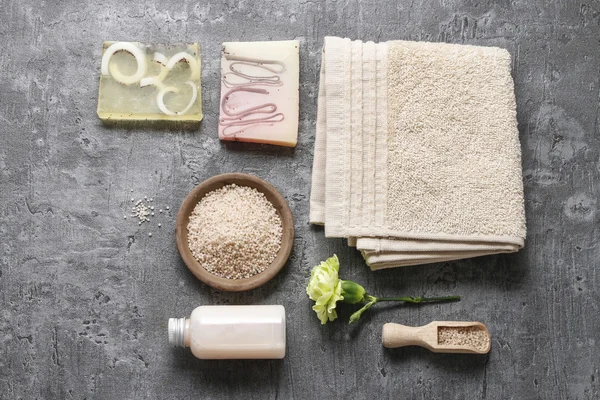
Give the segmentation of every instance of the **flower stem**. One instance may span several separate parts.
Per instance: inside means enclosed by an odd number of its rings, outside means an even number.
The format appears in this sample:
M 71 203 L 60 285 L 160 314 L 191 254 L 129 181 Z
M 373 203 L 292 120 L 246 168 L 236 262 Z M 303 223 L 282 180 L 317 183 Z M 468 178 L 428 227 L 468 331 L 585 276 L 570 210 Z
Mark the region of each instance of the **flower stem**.
M 410 297 L 398 297 L 380 298 L 376 298 L 377 302 L 392 301 L 400 301 L 410 303 L 438 302 L 455 301 L 460 301 L 460 296 L 433 297 L 429 298 L 425 297 Z
M 350 320 L 350 324 L 357 322 L 361 318 L 362 314 L 366 311 L 373 305 L 379 302 L 392 301 L 397 301 L 409 303 L 441 302 L 450 301 L 459 301 L 461 296 L 430 297 L 432 298 L 420 297 L 401 297 L 379 298 L 372 296 L 368 294 L 365 294 L 363 300 L 366 304 L 360 309 L 351 315 Z

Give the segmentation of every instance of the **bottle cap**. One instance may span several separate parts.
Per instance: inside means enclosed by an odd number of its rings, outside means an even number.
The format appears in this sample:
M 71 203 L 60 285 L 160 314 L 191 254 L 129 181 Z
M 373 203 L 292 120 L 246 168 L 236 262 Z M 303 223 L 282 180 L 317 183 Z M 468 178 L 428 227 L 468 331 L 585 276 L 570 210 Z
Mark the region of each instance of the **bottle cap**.
M 185 322 L 186 318 L 170 318 L 168 322 L 168 334 L 169 344 L 180 347 L 184 347 L 184 332 Z

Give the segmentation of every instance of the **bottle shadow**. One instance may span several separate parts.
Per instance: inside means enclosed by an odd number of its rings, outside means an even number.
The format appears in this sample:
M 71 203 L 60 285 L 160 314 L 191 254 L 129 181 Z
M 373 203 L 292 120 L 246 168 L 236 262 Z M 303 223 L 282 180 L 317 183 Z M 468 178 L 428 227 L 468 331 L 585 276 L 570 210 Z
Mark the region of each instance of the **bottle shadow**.
M 217 386 L 221 388 L 235 388 L 236 392 L 241 388 L 247 390 L 251 390 L 255 388 L 257 392 L 266 386 L 272 387 L 276 388 L 279 384 L 286 359 L 218 360 L 204 360 L 196 358 L 186 347 L 173 350 L 172 363 L 173 368 L 186 375 L 193 376 L 195 382 L 199 383 L 203 386 Z

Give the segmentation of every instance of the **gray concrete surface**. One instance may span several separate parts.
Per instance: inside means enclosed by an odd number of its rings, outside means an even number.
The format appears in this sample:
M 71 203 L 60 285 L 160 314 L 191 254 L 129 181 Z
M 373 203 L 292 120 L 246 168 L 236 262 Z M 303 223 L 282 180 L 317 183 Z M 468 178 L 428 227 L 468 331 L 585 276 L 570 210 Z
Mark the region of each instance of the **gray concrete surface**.
M 0 5 L 0 397 L 7 399 L 234 399 L 596 399 L 600 397 L 600 299 L 598 194 L 600 189 L 600 3 L 565 0 L 440 1 L 228 1 L 186 2 L 63 1 L 1 0 Z M 368 271 L 360 256 L 341 240 L 328 240 L 307 222 L 320 48 L 326 34 L 369 40 L 408 39 L 502 46 L 513 55 L 529 232 L 526 248 L 519 253 L 374 273 Z M 245 294 L 220 293 L 200 283 L 183 267 L 174 244 L 174 214 L 187 192 L 206 177 L 231 170 L 253 173 L 273 183 L 287 198 L 295 216 L 297 237 L 292 258 L 283 273 L 266 286 Z M 104 127 L 95 114 L 102 40 L 135 40 L 151 42 L 199 41 L 202 46 L 204 120 L 199 131 Z M 219 48 L 222 41 L 288 39 L 301 40 L 301 98 L 300 139 L 297 149 L 220 143 L 216 137 L 219 88 Z M 186 350 L 169 348 L 166 338 L 166 318 L 187 315 L 200 304 L 265 304 L 282 303 L 288 310 L 288 356 L 282 361 L 200 361 Z M 334 252 L 341 257 L 344 278 L 358 280 L 374 294 L 461 294 L 465 299 L 457 304 L 389 307 L 379 305 L 355 328 L 345 325 L 352 308 L 343 308 L 338 322 L 321 327 L 303 290 L 311 267 Z M 391 321 L 417 325 L 444 319 L 485 321 L 493 335 L 493 348 L 488 357 L 433 354 L 417 347 L 386 351 L 380 344 L 381 324 Z M 130 210 L 131 188 L 136 198 L 146 195 L 172 210 L 159 219 L 162 229 L 122 219 Z

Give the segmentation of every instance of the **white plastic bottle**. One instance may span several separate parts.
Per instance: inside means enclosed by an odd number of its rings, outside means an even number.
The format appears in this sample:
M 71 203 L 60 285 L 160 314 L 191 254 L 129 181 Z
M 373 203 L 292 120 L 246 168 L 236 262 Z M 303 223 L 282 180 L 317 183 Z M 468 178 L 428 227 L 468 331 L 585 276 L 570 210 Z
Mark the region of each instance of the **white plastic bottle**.
M 168 325 L 169 343 L 176 346 L 189 347 L 196 357 L 202 359 L 280 359 L 285 356 L 286 348 L 286 333 L 285 310 L 282 305 L 256 305 L 254 306 L 201 306 L 194 309 L 189 318 L 170 318 Z

